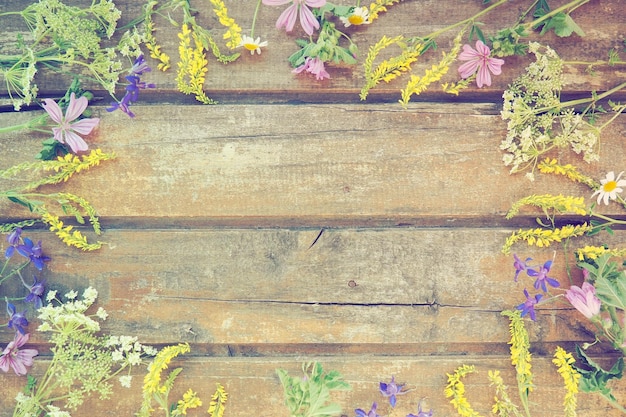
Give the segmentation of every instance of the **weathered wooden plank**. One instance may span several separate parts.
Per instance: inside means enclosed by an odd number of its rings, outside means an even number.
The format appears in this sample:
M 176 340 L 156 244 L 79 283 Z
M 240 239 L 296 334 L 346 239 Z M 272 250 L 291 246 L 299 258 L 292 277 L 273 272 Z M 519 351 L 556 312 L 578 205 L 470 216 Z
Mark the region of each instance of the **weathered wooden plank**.
M 250 56 L 245 50 L 240 59 L 228 65 L 223 65 L 210 58 L 209 71 L 205 85 L 209 95 L 225 102 L 233 102 L 243 100 L 316 100 L 331 101 L 342 100 L 359 101 L 358 93 L 364 82 L 362 64 L 369 48 L 385 35 L 425 36 L 475 14 L 486 6 L 474 0 L 463 0 L 451 7 L 439 7 L 439 2 L 406 1 L 394 6 L 370 26 L 346 29 L 360 49 L 357 66 L 329 66 L 332 79 L 319 82 L 312 77 L 292 74 L 287 58 L 297 50 L 294 40 L 304 35 L 298 24 L 292 35 L 276 29 L 275 22 L 283 8 L 263 6 L 256 25 L 255 36 L 260 36 L 269 42 L 269 46 L 261 55 Z M 621 31 L 626 13 L 619 0 L 603 0 L 592 2 L 579 8 L 573 15 L 587 35 L 584 39 L 578 36 L 560 38 L 552 34 L 544 36 L 533 35 L 530 39 L 539 40 L 552 46 L 569 62 L 606 60 L 608 52 L 612 47 L 620 47 Z M 172 94 L 176 89 L 175 73 L 178 45 L 177 28 L 162 19 L 157 19 L 157 37 L 164 51 L 172 55 L 172 69 L 165 74 L 152 72 L 145 78 L 158 84 L 158 90 L 142 93 L 142 100 L 158 101 L 184 100 L 183 94 Z M 624 76 L 624 67 L 601 67 L 602 76 L 593 76 L 585 71 L 585 66 L 568 64 L 566 68 L 566 90 L 573 91 L 606 90 L 619 83 Z M 498 30 L 513 24 L 530 3 L 503 6 L 480 20 L 486 24 L 481 27 L 486 36 L 493 35 Z M 490 93 L 497 96 L 522 70 L 531 60 L 527 57 L 509 57 L 504 67 L 503 75 L 495 78 L 492 86 L 481 90 L 473 87 L 466 93 Z M 226 4 L 230 13 L 247 32 L 251 24 L 254 7 L 247 3 L 227 0 Z M 418 75 L 440 59 L 439 50 L 448 50 L 455 32 L 438 39 L 440 49 L 436 52 L 430 52 L 412 66 Z M 42 72 L 37 79 L 43 94 L 58 94 L 66 89 L 69 81 Z M 399 91 L 407 82 L 406 78 L 382 85 L 372 91 L 370 100 L 399 98 Z M 17 34 L 26 28 L 17 18 L 3 21 L 2 51 L 9 50 Z M 219 41 L 221 29 L 210 8 L 191 3 L 198 8 L 197 20 L 215 32 Z M 117 3 L 123 13 L 123 24 L 138 16 L 142 6 L 141 2 L 126 4 Z M 4 2 L 0 10 L 19 10 L 31 3 L 26 0 Z M 437 87 L 433 87 L 424 97 L 444 97 Z M 455 63 L 445 81 L 454 80 L 457 76 Z M 566 2 L 549 2 L 553 9 Z M 172 15 L 180 21 L 176 12 Z M 109 101 L 106 97 L 99 94 L 105 101 Z M 194 102 L 189 96 L 187 103 Z
M 97 108 L 95 113 L 102 117 L 98 132 L 89 139 L 92 148 L 98 147 L 118 155 L 118 159 L 73 179 L 65 187 L 91 201 L 102 216 L 113 221 L 155 221 L 158 226 L 189 220 L 210 219 L 207 224 L 262 225 L 387 225 L 392 224 L 451 225 L 465 218 L 479 219 L 482 224 L 508 224 L 501 217 L 516 200 L 531 193 L 592 195 L 588 188 L 557 177 L 541 176 L 532 184 L 522 175 L 510 176 L 501 161 L 500 143 L 507 130 L 494 105 L 415 104 L 405 111 L 395 104 L 361 105 L 224 105 L 215 107 L 189 106 L 143 106 L 136 109 L 138 117 L 131 121 L 123 114 L 109 114 Z M 608 170 L 620 171 L 624 115 L 603 131 L 601 163 L 588 165 L 572 153 L 563 152 L 564 160 L 572 161 L 588 174 L 601 179 Z M 13 155 L 34 155 L 46 135 L 6 135 L 0 143 L 3 169 L 17 162 Z M 5 217 L 23 217 L 21 209 L 6 202 L 1 205 Z M 7 113 L 0 116 L 0 124 L 8 125 L 22 119 Z M 538 211 L 525 213 L 534 217 Z
M 487 353 L 504 349 L 508 338 L 508 320 L 500 315 L 500 310 L 513 308 L 523 301 L 522 289 L 533 284 L 529 280 L 513 283 L 512 257 L 497 254 L 509 231 L 504 229 L 460 229 L 439 229 L 328 230 L 310 247 L 319 232 L 315 230 L 108 230 L 102 238 L 111 244 L 98 252 L 77 256 L 77 251 L 64 248 L 51 235 L 33 234 L 35 240 L 45 238 L 45 248 L 53 259 L 45 275 L 50 285 L 62 291 L 91 285 L 100 291 L 100 305 L 110 312 L 111 318 L 105 325 L 112 334 L 135 334 L 148 343 L 173 343 L 183 340 L 206 345 L 204 349 L 222 351 L 228 344 L 243 350 L 246 345 L 264 356 L 280 350 L 276 345 L 289 345 L 284 351 L 316 351 L 319 344 L 346 345 L 348 350 L 358 351 L 353 345 L 372 345 L 367 351 L 386 348 L 383 344 L 399 344 L 390 348 L 397 354 L 417 348 L 433 353 Z M 533 341 L 550 344 L 566 340 L 572 342 L 591 342 L 592 338 L 585 320 L 564 301 L 549 304 L 541 308 L 538 322 L 529 327 Z M 521 247 L 519 253 L 542 262 L 555 255 L 550 251 L 531 250 Z M 562 259 L 557 257 L 551 274 L 569 288 Z M 33 342 L 42 342 L 41 335 L 34 335 Z M 621 232 L 612 241 L 624 240 Z
M 398 416 L 417 412 L 417 403 L 422 399 L 426 399 L 424 405 L 433 409 L 435 416 L 457 416 L 443 393 L 446 382 L 446 375 L 462 364 L 476 365 L 476 372 L 465 379 L 466 396 L 474 408 L 483 415 L 489 415 L 494 394 L 493 387 L 489 386 L 487 375 L 489 370 L 500 370 L 503 378 L 510 388 L 509 393 L 515 402 L 519 404 L 513 371 L 507 357 L 476 358 L 471 356 L 459 358 L 424 357 L 419 355 L 410 357 L 386 358 L 368 356 L 258 359 L 252 358 L 187 358 L 174 362 L 170 368 L 181 366 L 185 368 L 177 380 L 176 388 L 170 398 L 175 402 L 187 388 L 193 388 L 204 401 L 202 412 L 206 411 L 208 403 L 217 382 L 221 383 L 229 393 L 226 411 L 227 415 L 236 416 L 249 415 L 252 409 L 255 415 L 265 417 L 274 416 L 287 417 L 289 413 L 283 402 L 282 388 L 274 370 L 279 368 L 288 370 L 293 377 L 301 375 L 300 367 L 301 361 L 318 359 L 326 370 L 339 370 L 353 390 L 335 393 L 332 400 L 342 405 L 342 415 L 352 416 L 356 408 L 369 409 L 375 400 L 379 406 L 378 412 L 383 416 L 390 410 L 387 401 L 378 391 L 378 381 L 389 381 L 393 374 L 397 383 L 407 383 L 413 390 L 403 396 L 399 396 L 395 412 Z M 565 392 L 561 380 L 549 358 L 534 358 L 532 367 L 535 377 L 536 390 L 530 395 L 532 415 L 550 417 L 563 415 L 562 403 Z M 104 416 L 131 415 L 138 410 L 141 403 L 140 387 L 142 374 L 136 373 L 131 390 L 116 387 L 114 400 L 92 401 L 71 415 L 78 417 L 90 415 Z M 599 397 L 580 393 L 578 397 L 578 414 L 590 417 L 610 417 L 622 415 Z M 6 395 L 0 396 L 0 417 L 11 416 L 14 395 L 23 387 L 24 379 L 12 375 L 4 376 Z M 623 386 L 615 386 L 615 393 L 621 400 L 626 394 Z M 42 373 L 42 365 L 36 364 L 33 369 L 36 375 Z

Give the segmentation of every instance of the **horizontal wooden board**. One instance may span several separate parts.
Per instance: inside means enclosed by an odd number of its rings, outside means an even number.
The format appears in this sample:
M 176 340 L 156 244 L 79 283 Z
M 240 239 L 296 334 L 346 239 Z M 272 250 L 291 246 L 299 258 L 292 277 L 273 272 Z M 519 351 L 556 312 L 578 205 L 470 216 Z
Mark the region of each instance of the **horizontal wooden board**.
M 273 226 L 288 225 L 389 225 L 408 224 L 453 226 L 467 217 L 477 219 L 483 224 L 511 225 L 502 218 L 513 202 L 530 194 L 559 193 L 591 196 L 591 189 L 557 177 L 540 176 L 533 184 L 522 175 L 510 176 L 503 164 L 499 145 L 506 132 L 496 106 L 489 104 L 416 104 L 405 110 L 394 104 L 368 105 L 224 105 L 213 107 L 163 106 L 137 106 L 137 119 L 130 120 L 123 114 L 109 114 L 98 108 L 95 114 L 102 117 L 98 131 L 88 139 L 91 147 L 115 153 L 117 159 L 76 177 L 62 187 L 89 200 L 103 217 L 114 222 L 151 222 L 158 227 L 188 221 L 197 226 L 206 218 L 208 224 Z M 599 179 L 609 170 L 620 171 L 624 115 L 602 132 L 601 164 L 586 164 L 570 151 L 563 151 L 563 162 L 571 161 L 587 174 Z M 6 168 L 17 162 L 12 155 L 35 155 L 45 135 L 25 137 L 21 134 L 5 135 L 0 144 L 0 150 L 5 157 L 0 166 Z M 0 206 L 5 217 L 25 216 L 21 208 L 6 202 Z M 5 114 L 0 117 L 1 125 L 15 124 L 15 115 Z M 521 212 L 534 218 L 540 211 L 530 210 Z M 27 180 L 19 177 L 13 186 L 17 186 Z
M 513 371 L 507 357 L 478 358 L 470 356 L 462 358 L 422 358 L 418 357 L 380 358 L 364 356 L 355 358 L 335 357 L 310 358 L 238 359 L 185 358 L 172 363 L 170 369 L 179 366 L 185 368 L 177 380 L 177 388 L 171 397 L 171 401 L 176 401 L 181 393 L 190 388 L 194 389 L 204 401 L 202 411 L 192 415 L 201 415 L 205 412 L 217 382 L 221 383 L 229 393 L 225 415 L 238 416 L 249 415 L 252 409 L 255 415 L 266 417 L 274 416 L 289 417 L 288 409 L 284 406 L 281 386 L 274 370 L 286 369 L 293 377 L 302 375 L 300 369 L 302 361 L 318 359 L 326 370 L 338 370 L 353 390 L 334 393 L 333 398 L 342 408 L 342 415 L 353 416 L 356 408 L 369 410 L 374 400 L 378 403 L 380 415 L 386 415 L 391 411 L 385 398 L 379 393 L 378 386 L 379 381 L 389 381 L 393 374 L 397 383 L 405 383 L 414 390 L 397 397 L 396 415 L 404 415 L 417 412 L 417 403 L 425 398 L 424 406 L 434 409 L 434 416 L 447 416 L 452 417 L 457 415 L 443 394 L 447 373 L 451 373 L 461 364 L 474 365 L 477 371 L 465 379 L 466 396 L 474 408 L 485 416 L 490 414 L 494 392 L 487 379 L 488 370 L 500 370 L 514 402 L 519 404 Z M 554 417 L 563 415 L 562 403 L 565 392 L 561 380 L 549 358 L 534 358 L 532 366 L 535 377 L 536 390 L 530 395 L 532 416 Z M 117 387 L 114 400 L 90 402 L 73 415 L 88 415 L 87 411 L 96 404 L 99 416 L 131 415 L 138 410 L 141 403 L 140 389 L 142 374 L 138 373 L 134 378 L 133 387 L 130 391 Z M 580 393 L 578 397 L 578 415 L 589 417 L 610 417 L 622 415 L 600 397 Z M 21 389 L 24 379 L 13 376 L 6 376 L 5 395 L 0 397 L 0 417 L 10 416 L 15 394 Z M 616 387 L 616 394 L 621 400 L 625 394 L 623 387 Z M 44 361 L 34 367 L 35 373 L 42 373 Z
M 457 0 L 454 7 L 438 7 L 438 0 L 423 1 L 405 1 L 392 7 L 372 24 L 358 28 L 345 28 L 359 48 L 358 63 L 354 65 L 329 65 L 331 79 L 320 82 L 311 76 L 292 74 L 287 58 L 297 50 L 295 39 L 306 37 L 298 24 L 293 33 L 289 34 L 275 28 L 275 22 L 284 7 L 262 6 L 256 25 L 255 34 L 270 43 L 262 54 L 252 56 L 245 50 L 239 60 L 228 65 L 222 65 L 209 56 L 209 71 L 204 85 L 208 95 L 224 102 L 255 101 L 273 101 L 282 102 L 290 100 L 359 101 L 358 93 L 364 82 L 362 65 L 369 48 L 385 35 L 389 37 L 399 35 L 424 37 L 458 21 L 469 18 L 487 6 L 476 0 Z M 573 62 L 566 66 L 566 90 L 574 92 L 586 92 L 590 90 L 606 90 L 618 84 L 625 74 L 624 66 L 609 67 L 599 66 L 596 75 L 587 74 L 585 65 L 573 65 L 574 61 L 594 62 L 607 59 L 608 51 L 614 47 L 621 48 L 623 22 L 626 16 L 620 0 L 597 0 L 579 8 L 573 15 L 577 23 L 586 33 L 585 37 L 560 38 L 552 33 L 544 36 L 534 35 L 529 38 L 551 45 L 567 61 Z M 157 17 L 155 34 L 164 51 L 172 56 L 172 68 L 166 73 L 151 72 L 144 78 L 159 85 L 156 91 L 142 93 L 142 100 L 157 102 L 193 102 L 193 98 L 174 93 L 178 45 L 177 28 Z M 514 24 L 530 3 L 504 5 L 480 19 L 482 31 L 488 36 Z M 479 92 L 495 99 L 531 60 L 527 57 L 508 57 L 503 68 L 503 75 L 495 78 L 492 86 L 480 90 L 474 87 L 465 92 L 467 97 Z M 441 58 L 440 51 L 449 49 L 456 32 L 452 31 L 437 39 L 440 49 L 430 51 L 413 65 L 415 75 L 421 75 Z M 225 0 L 229 14 L 237 20 L 245 33 L 249 32 L 254 9 L 249 3 Z M 212 30 L 223 49 L 225 44 L 220 38 L 222 29 L 210 8 L 192 0 L 192 7 L 197 8 L 196 20 Z M 18 19 L 4 19 L 3 24 L 0 51 L 9 53 L 17 33 L 25 31 L 25 25 Z M 404 77 L 389 84 L 382 84 L 372 91 L 370 100 L 397 100 L 408 79 Z M 69 80 L 53 76 L 42 70 L 37 79 L 43 94 L 59 94 L 67 88 Z M 116 2 L 124 14 L 120 26 L 140 15 L 143 2 L 125 4 Z M 27 0 L 19 0 L 0 5 L 0 11 L 21 9 L 31 3 Z M 423 97 L 451 100 L 436 84 Z M 459 63 L 455 63 L 444 81 L 456 81 Z M 550 1 L 550 7 L 556 8 L 567 1 Z M 171 16 L 180 23 L 182 14 L 174 11 Z M 399 53 L 399 49 L 390 48 L 384 56 Z M 98 93 L 99 100 L 110 101 L 104 94 Z M 156 67 L 156 61 L 150 60 L 150 64 Z
M 182 340 L 200 344 L 209 352 L 224 356 L 226 348 L 245 350 L 246 346 L 261 355 L 271 355 L 285 345 L 283 352 L 314 352 L 323 344 L 344 346 L 348 353 L 359 353 L 358 345 L 370 346 L 364 352 L 385 352 L 387 343 L 396 355 L 416 348 L 432 354 L 490 353 L 494 349 L 503 350 L 508 339 L 508 320 L 500 315 L 500 310 L 513 308 L 523 301 L 522 289 L 533 286 L 529 278 L 515 284 L 512 258 L 498 253 L 510 231 L 503 229 L 407 229 L 326 230 L 318 239 L 319 230 L 109 230 L 102 236 L 110 245 L 95 253 L 84 254 L 65 248 L 49 234 L 34 234 L 32 239 L 44 239 L 46 251 L 53 258 L 45 275 L 50 285 L 63 293 L 68 289 L 93 286 L 100 291 L 100 305 L 111 313 L 105 329 L 114 334 L 133 334 L 150 343 L 173 343 Z M 567 342 L 591 342 L 593 338 L 583 317 L 563 301 L 542 306 L 538 322 L 529 327 L 534 341 L 549 344 Z M 532 257 L 540 264 L 556 255 L 552 250 L 529 249 L 522 246 L 515 249 L 523 258 Z M 565 274 L 563 259 L 558 256 L 551 274 L 567 289 L 570 284 Z M 612 240 L 618 242 L 624 237 L 619 232 Z M 580 282 L 580 274 L 574 272 L 573 281 Z M 42 336 L 37 334 L 32 341 L 42 342 Z

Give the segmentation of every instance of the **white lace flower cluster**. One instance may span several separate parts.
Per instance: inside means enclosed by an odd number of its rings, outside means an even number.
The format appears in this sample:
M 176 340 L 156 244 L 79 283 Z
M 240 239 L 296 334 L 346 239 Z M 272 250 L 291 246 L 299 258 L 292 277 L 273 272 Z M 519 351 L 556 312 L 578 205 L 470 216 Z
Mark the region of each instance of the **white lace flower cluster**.
M 540 157 L 554 148 L 570 147 L 576 154 L 582 154 L 585 161 L 590 162 L 598 159 L 599 130 L 593 126 L 571 107 L 574 103 L 562 103 L 560 97 L 563 81 L 562 71 L 564 63 L 552 48 L 531 41 L 529 48 L 536 58 L 503 94 L 504 101 L 501 116 L 507 123 L 507 135 L 499 147 L 506 152 L 503 158 L 504 166 L 511 166 L 511 173 L 530 169 L 529 178 L 532 179 L 532 172 Z

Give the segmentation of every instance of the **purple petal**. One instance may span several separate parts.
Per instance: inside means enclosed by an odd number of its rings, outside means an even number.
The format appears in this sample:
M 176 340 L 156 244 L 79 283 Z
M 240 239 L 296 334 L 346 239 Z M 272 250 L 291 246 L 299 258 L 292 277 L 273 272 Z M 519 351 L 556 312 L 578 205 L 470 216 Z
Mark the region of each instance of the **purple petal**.
M 66 143 L 72 150 L 75 153 L 88 150 L 88 146 L 86 142 L 82 138 L 72 131 L 67 131 L 65 137 Z
M 65 117 L 66 121 L 70 122 L 76 119 L 84 112 L 88 105 L 88 101 L 86 97 L 81 97 L 77 100 L 74 93 L 72 93 L 70 97 L 70 102 L 66 110 Z
M 488 66 L 480 66 L 478 70 L 477 76 L 476 78 L 477 86 L 482 89 L 483 85 L 491 86 L 491 75 L 487 67 Z
M 458 55 L 458 59 L 464 61 L 472 60 L 476 59 L 480 57 L 480 54 L 469 45 L 468 46 L 467 44 L 463 46 L 463 51 Z
M 87 119 L 81 119 L 81 120 L 71 124 L 71 129 L 76 132 L 80 134 L 85 135 L 89 134 L 99 123 L 100 118 L 89 118 Z
M 292 0 L 262 0 L 262 3 L 266 5 L 273 6 L 283 5 L 286 4 L 291 3 Z
M 297 16 L 297 12 L 298 12 L 296 4 L 293 4 L 283 11 L 279 17 L 276 23 L 276 28 L 279 29 L 284 26 L 287 32 L 291 32 L 294 28 Z
M 62 111 L 58 104 L 54 100 L 50 99 L 44 99 L 42 106 L 49 115 L 53 121 L 59 124 L 62 124 L 63 115 Z
M 461 78 L 465 79 L 469 77 L 475 73 L 478 68 L 478 61 L 476 60 L 471 60 L 459 66 L 458 71 Z
M 315 30 L 319 29 L 319 23 L 313 14 L 310 9 L 308 9 L 304 4 L 300 8 L 300 23 L 304 30 L 309 36 L 312 35 Z
M 322 7 L 326 4 L 326 0 L 305 0 L 305 4 L 310 7 L 314 7 L 317 8 Z

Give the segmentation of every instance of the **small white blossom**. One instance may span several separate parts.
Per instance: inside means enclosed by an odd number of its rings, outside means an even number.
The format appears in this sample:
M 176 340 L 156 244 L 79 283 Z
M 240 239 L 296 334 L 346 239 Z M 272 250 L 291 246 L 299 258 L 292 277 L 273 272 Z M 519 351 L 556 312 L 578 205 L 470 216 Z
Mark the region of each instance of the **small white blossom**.
M 120 376 L 119 379 L 121 386 L 127 388 L 131 388 L 132 376 L 130 375 L 123 375 L 125 376 Z

